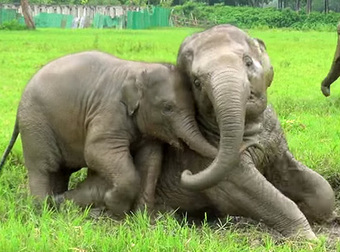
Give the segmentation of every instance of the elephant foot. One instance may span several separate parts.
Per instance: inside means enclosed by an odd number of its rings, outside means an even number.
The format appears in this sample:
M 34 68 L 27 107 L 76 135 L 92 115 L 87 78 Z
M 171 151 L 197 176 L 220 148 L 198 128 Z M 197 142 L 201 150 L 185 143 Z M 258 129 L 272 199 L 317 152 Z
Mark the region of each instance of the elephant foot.
M 46 200 L 49 206 L 54 209 L 58 210 L 59 209 L 61 204 L 65 201 L 65 198 L 63 194 L 59 194 L 57 195 L 51 195 L 47 196 L 47 199 Z
M 91 207 L 89 212 L 89 216 L 94 219 L 98 219 L 102 217 L 111 218 L 113 217 L 103 208 L 101 207 Z
M 321 90 L 325 97 L 326 95 L 326 97 L 330 96 L 330 86 L 321 86 Z
M 301 222 L 298 226 L 297 223 L 293 224 L 289 229 L 288 227 L 284 230 L 280 232 L 285 236 L 285 237 L 295 239 L 312 240 L 316 240 L 317 238 L 311 227 L 308 222 L 307 222 L 304 220 L 302 220 L 302 224 Z
M 141 201 L 137 201 L 139 202 L 135 205 L 133 212 L 135 212 L 146 213 L 150 220 L 150 224 L 153 225 L 156 223 L 157 215 L 157 211 L 155 211 L 153 204 L 149 204 L 146 202 L 142 200 Z
M 307 231 L 302 231 L 298 233 L 296 237 L 299 238 L 309 240 L 316 240 L 318 239 L 314 232 L 311 230 L 305 230 Z

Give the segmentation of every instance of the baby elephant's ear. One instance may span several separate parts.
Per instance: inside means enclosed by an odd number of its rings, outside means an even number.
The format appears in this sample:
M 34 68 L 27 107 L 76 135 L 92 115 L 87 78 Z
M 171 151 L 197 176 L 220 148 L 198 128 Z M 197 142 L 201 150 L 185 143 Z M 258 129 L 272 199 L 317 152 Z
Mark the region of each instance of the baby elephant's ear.
M 142 96 L 142 92 L 139 81 L 135 78 L 130 78 L 130 79 L 126 81 L 123 85 L 122 90 L 122 98 L 121 102 L 127 107 L 127 109 L 129 116 L 132 116 L 138 108 Z

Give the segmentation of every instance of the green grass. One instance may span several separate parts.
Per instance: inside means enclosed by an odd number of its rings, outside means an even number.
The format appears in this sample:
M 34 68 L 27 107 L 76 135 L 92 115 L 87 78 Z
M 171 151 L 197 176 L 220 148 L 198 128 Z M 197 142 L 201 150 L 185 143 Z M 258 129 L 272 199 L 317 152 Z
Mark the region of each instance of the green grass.
M 53 212 L 45 206 L 35 205 L 29 196 L 26 171 L 22 164 L 22 154 L 20 142 L 15 145 L 14 154 L 4 168 L 0 178 L 0 251 L 323 251 L 340 250 L 340 243 L 321 234 L 320 242 L 312 243 L 293 241 L 274 241 L 263 228 L 250 224 L 243 228 L 226 221 L 209 226 L 206 222 L 202 227 L 192 227 L 178 222 L 169 215 L 164 216 L 153 226 L 149 225 L 146 217 L 141 214 L 130 217 L 125 222 L 115 222 L 106 218 L 93 219 L 84 211 L 71 204 L 62 207 L 61 211 Z M 295 156 L 304 163 L 329 179 L 336 187 L 340 177 L 340 80 L 332 86 L 332 97 L 324 98 L 320 91 L 320 83 L 329 69 L 336 45 L 336 33 L 320 32 L 306 32 L 275 30 L 249 30 L 250 34 L 265 41 L 275 72 L 274 82 L 268 91 L 269 102 L 273 104 L 284 127 L 290 148 Z M 66 54 L 86 50 L 98 49 L 126 59 L 149 61 L 162 61 L 175 63 L 178 49 L 184 37 L 194 32 L 194 29 L 170 29 L 135 31 L 103 30 L 65 30 L 47 29 L 34 31 L 0 31 L 0 154 L 5 149 L 11 136 L 16 110 L 23 88 L 32 75 L 43 65 L 51 60 Z M 76 183 L 80 178 L 75 176 L 72 183 Z

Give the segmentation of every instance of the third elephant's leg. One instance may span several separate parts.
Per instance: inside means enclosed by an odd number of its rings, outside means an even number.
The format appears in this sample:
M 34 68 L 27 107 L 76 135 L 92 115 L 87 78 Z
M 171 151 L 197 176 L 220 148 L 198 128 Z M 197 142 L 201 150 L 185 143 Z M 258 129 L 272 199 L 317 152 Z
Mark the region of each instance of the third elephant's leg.
M 242 156 L 241 165 L 233 170 L 229 176 L 215 187 L 207 190 L 207 194 L 213 202 L 222 215 L 231 214 L 242 215 L 257 220 L 263 220 L 264 223 L 287 236 L 293 236 L 298 235 L 309 239 L 316 238 L 306 218 L 294 202 L 285 196 L 270 183 L 266 179 L 255 167 L 249 154 L 246 151 Z M 232 202 L 234 211 L 230 212 L 230 207 L 223 202 Z

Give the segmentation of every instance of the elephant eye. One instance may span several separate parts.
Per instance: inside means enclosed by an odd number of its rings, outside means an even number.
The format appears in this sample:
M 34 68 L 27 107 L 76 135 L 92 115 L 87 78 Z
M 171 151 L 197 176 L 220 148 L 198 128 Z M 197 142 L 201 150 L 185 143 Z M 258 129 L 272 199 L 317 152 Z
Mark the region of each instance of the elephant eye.
M 200 88 L 201 86 L 201 85 L 200 81 L 196 78 L 194 80 L 194 85 L 196 88 Z
M 163 111 L 165 114 L 169 114 L 173 112 L 174 110 L 174 106 L 172 104 L 168 103 L 164 103 L 163 110 Z
M 247 55 L 246 54 L 243 58 L 244 61 L 247 67 L 249 67 L 253 65 L 253 61 L 251 57 Z

